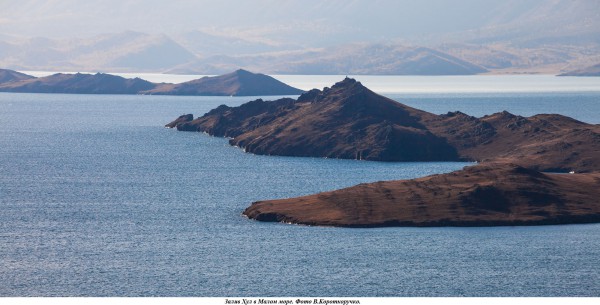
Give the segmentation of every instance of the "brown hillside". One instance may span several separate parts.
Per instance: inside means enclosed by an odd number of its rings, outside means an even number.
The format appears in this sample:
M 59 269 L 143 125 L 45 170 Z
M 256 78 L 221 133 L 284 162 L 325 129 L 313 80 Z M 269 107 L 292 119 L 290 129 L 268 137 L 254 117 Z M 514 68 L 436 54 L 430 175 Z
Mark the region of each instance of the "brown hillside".
M 466 168 L 460 171 L 414 179 L 361 184 L 349 188 L 296 198 L 261 201 L 254 203 L 243 212 L 249 217 L 261 221 L 273 221 L 312 225 L 356 227 L 403 226 L 477 226 L 554 224 L 596 222 L 600 221 L 600 174 L 545 174 L 515 165 L 490 163 Z

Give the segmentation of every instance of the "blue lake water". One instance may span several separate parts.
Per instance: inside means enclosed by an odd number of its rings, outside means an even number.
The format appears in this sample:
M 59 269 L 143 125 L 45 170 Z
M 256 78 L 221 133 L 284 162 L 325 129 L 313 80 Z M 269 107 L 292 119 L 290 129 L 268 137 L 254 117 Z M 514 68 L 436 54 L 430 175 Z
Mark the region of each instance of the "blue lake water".
M 600 224 L 527 227 L 456 228 L 393 228 L 359 229 L 313 227 L 257 222 L 241 217 L 242 210 L 255 200 L 296 196 L 345 187 L 363 182 L 410 178 L 460 169 L 468 163 L 390 163 L 312 158 L 295 158 L 251 155 L 228 145 L 224 139 L 166 129 L 161 126 L 183 113 L 201 114 L 221 104 L 238 105 L 251 98 L 211 97 L 161 97 L 153 96 L 14 94 L 0 93 L 0 296 L 600 296 Z M 387 94 L 409 105 L 436 113 L 458 110 L 478 116 L 504 110 L 517 114 L 560 113 L 591 123 L 600 123 L 600 92 L 479 93 Z

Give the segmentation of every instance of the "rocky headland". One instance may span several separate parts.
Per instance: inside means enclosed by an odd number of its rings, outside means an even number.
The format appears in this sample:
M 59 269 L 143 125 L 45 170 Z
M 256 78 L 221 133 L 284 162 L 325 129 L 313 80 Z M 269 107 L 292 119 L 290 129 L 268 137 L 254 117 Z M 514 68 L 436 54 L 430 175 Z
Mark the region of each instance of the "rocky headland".
M 471 226 L 576 223 L 600 221 L 600 155 L 600 126 L 582 122 L 560 115 L 546 114 L 524 117 L 502 112 L 478 118 L 459 112 L 436 115 L 407 106 L 374 93 L 355 80 L 347 78 L 328 89 L 307 91 L 297 99 L 286 98 L 273 101 L 254 100 L 238 107 L 219 106 L 195 120 L 191 114 L 181 116 L 166 126 L 180 130 L 205 132 L 212 135 L 231 138 L 229 143 L 256 154 L 321 157 L 389 161 L 477 161 L 481 164 L 456 172 L 416 179 L 363 184 L 342 190 L 295 198 L 254 202 L 243 214 L 262 221 L 276 221 L 312 225 L 359 227 L 400 226 Z
M 407 106 L 373 92 L 355 80 L 347 78 L 331 87 L 320 90 L 314 89 L 303 94 L 297 99 L 286 98 L 273 101 L 254 100 L 238 107 L 230 107 L 222 105 L 195 119 L 190 114 L 167 125 L 182 131 L 194 131 L 205 132 L 211 135 L 231 138 L 230 143 L 254 154 L 317 157 L 388 161 L 504 161 L 539 170 L 565 172 L 585 172 L 600 169 L 600 158 L 596 155 L 600 148 L 600 126 L 581 122 L 561 115 L 547 114 L 525 117 L 503 112 L 478 118 L 459 112 L 437 115 Z
M 421 117 L 433 115 L 401 104 L 372 92 L 354 80 L 347 79 L 321 91 L 313 90 L 303 94 L 297 99 L 286 98 L 273 101 L 264 101 L 260 99 L 233 108 L 223 105 L 192 121 L 176 124 L 177 130 L 206 132 L 212 135 L 232 138 L 230 143 L 252 153 L 270 155 L 301 156 L 390 161 L 412 161 L 455 160 L 459 158 L 456 150 L 443 139 L 431 133 L 421 122 Z
M 600 222 L 600 173 L 572 174 L 543 173 L 512 164 L 502 163 L 485 163 L 449 173 L 408 180 L 389 181 L 363 184 L 344 189 L 296 198 L 260 201 L 254 203 L 244 211 L 244 215 L 257 220 L 313 225 L 352 227 L 409 226 L 480 226 L 556 224 Z

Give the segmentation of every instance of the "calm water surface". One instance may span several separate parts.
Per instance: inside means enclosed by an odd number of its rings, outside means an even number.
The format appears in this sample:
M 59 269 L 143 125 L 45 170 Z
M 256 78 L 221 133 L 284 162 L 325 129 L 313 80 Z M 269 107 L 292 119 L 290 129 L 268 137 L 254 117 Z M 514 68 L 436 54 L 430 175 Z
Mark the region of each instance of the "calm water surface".
M 251 98 L 61 95 L 34 94 L 0 94 L 0 291 L 0 296 L 427 296 L 600 296 L 600 225 L 474 228 L 399 228 L 355 229 L 312 227 L 257 222 L 241 217 L 242 210 L 255 200 L 296 196 L 345 187 L 363 182 L 409 178 L 460 169 L 468 163 L 389 163 L 311 158 L 294 158 L 250 155 L 228 145 L 224 139 L 166 129 L 161 126 L 183 113 L 201 114 L 223 103 L 237 106 Z M 406 104 L 437 113 L 458 110 L 477 116 L 503 110 L 523 115 L 547 112 L 562 113 L 590 123 L 600 123 L 600 93 L 547 93 L 388 94 Z

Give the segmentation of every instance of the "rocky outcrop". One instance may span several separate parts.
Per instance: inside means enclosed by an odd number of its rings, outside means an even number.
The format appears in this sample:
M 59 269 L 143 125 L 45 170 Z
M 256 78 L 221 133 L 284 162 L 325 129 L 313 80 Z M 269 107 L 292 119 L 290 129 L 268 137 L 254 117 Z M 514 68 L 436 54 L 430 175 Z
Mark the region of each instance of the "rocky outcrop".
M 344 189 L 307 196 L 287 199 L 260 201 L 254 203 L 244 211 L 244 216 L 261 221 L 272 221 L 310 225 L 353 227 L 408 226 L 481 226 L 558 224 L 600 222 L 600 174 L 555 174 L 543 173 L 512 164 L 500 163 L 489 163 L 468 167 L 460 171 L 415 179 L 380 182 L 359 185 Z
M 298 99 L 285 98 L 273 101 L 254 100 L 238 107 L 221 106 L 194 120 L 175 125 L 178 130 L 207 132 L 212 135 L 232 138 L 230 143 L 252 153 L 270 155 L 302 156 L 371 160 L 382 161 L 499 161 L 512 162 L 526 167 L 544 171 L 577 172 L 587 172 L 600 169 L 600 159 L 596 156 L 600 148 L 600 126 L 584 123 L 561 115 L 543 114 L 530 117 L 524 117 L 504 112 L 478 118 L 459 112 L 437 115 L 409 107 L 374 93 L 355 80 L 348 78 L 323 91 L 314 89 L 301 95 Z
M 184 123 L 189 122 L 193 120 L 193 115 L 191 114 L 185 114 L 178 117 L 178 118 L 171 122 L 165 125 L 166 128 L 174 128 L 178 125 Z
M 166 84 L 160 85 L 151 90 L 140 92 L 144 94 L 169 95 L 224 96 L 247 96 L 270 95 L 298 95 L 305 92 L 301 90 L 290 86 L 264 74 L 257 74 L 244 70 L 240 69 L 231 73 L 219 76 L 211 77 L 206 77 L 178 84 Z
M 288 98 L 271 101 L 256 100 L 237 107 L 221 106 L 190 122 L 180 124 L 176 126 L 178 130 L 206 132 L 216 136 L 231 137 L 230 143 L 243 148 L 249 152 L 260 154 L 338 158 L 389 161 L 413 161 L 458 160 L 458 155 L 455 149 L 444 139 L 431 133 L 422 123 L 423 118 L 434 115 L 401 104 L 372 92 L 354 80 L 348 78 L 323 91 L 312 90 L 302 95 L 296 100 Z

